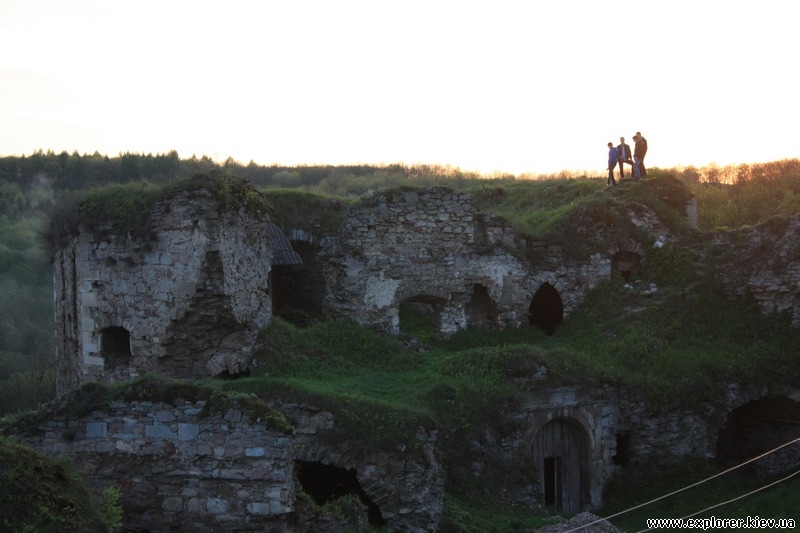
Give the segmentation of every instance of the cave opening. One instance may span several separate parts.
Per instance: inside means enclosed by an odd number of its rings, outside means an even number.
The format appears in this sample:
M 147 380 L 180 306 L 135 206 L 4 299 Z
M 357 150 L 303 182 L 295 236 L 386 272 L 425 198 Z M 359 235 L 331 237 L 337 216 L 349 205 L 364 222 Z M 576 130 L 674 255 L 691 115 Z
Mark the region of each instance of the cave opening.
M 530 325 L 539 327 L 548 335 L 553 335 L 558 327 L 563 321 L 563 302 L 557 290 L 549 283 L 544 283 L 536 292 L 531 301 L 529 308 L 529 321 Z
M 303 461 L 297 460 L 295 464 L 297 478 L 304 491 L 314 500 L 317 505 L 323 505 L 348 495 L 355 495 L 366 506 L 369 524 L 373 526 L 385 526 L 386 522 L 379 508 L 364 491 L 358 480 L 355 469 L 347 469 L 314 461 Z
M 749 402 L 731 411 L 726 425 L 718 434 L 716 461 L 721 467 L 730 467 L 769 452 L 800 437 L 800 402 L 784 397 L 768 397 Z M 757 473 L 772 474 L 788 470 L 800 460 L 800 442 L 796 442 L 764 457 L 748 465 L 748 470 Z

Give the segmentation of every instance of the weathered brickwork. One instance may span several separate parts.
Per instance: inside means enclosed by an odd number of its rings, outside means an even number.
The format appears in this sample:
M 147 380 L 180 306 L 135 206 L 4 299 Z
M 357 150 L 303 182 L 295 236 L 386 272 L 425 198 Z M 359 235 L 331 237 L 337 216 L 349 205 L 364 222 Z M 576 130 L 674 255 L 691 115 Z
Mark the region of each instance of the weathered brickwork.
M 33 429 L 26 421 L 5 428 L 3 434 L 50 455 L 71 457 L 97 490 L 111 486 L 119 488 L 126 529 L 140 531 L 311 531 L 300 515 L 298 493 L 304 490 L 295 476 L 295 460 L 315 461 L 355 471 L 366 495 L 375 502 L 389 531 L 426 532 L 434 530 L 444 507 L 444 472 L 434 453 L 436 435 L 420 430 L 413 448 L 391 451 L 369 448 L 355 440 L 332 441 L 319 438 L 336 427 L 333 414 L 310 406 L 292 404 L 279 406 L 295 424 L 291 435 L 270 427 L 236 403 L 219 413 L 209 411 L 207 401 L 137 402 L 112 401 L 107 408 L 78 416 L 63 408 L 63 402 L 49 406 L 50 417 Z
M 417 301 L 433 307 L 439 332 L 446 335 L 471 326 L 496 327 L 519 325 L 528 320 L 532 298 L 545 283 L 551 285 L 559 295 L 565 316 L 573 311 L 589 289 L 611 274 L 611 260 L 598 252 L 585 262 L 567 261 L 557 247 L 541 250 L 542 261 L 535 264 L 524 258 L 524 242 L 520 243 L 508 221 L 476 211 L 468 194 L 444 188 L 402 190 L 376 195 L 353 209 L 336 237 L 319 251 L 324 258 L 328 290 L 325 301 L 329 314 L 351 316 L 361 322 L 392 333 L 399 332 L 399 307 L 402 302 Z M 476 302 L 483 307 L 473 314 L 469 312 Z
M 723 265 L 719 270 L 719 278 L 727 288 L 730 294 L 738 296 L 750 295 L 756 299 L 765 313 L 780 312 L 790 312 L 794 326 L 800 326 L 800 217 L 777 217 L 761 225 L 753 227 L 746 227 L 718 234 L 714 240 Z
M 156 205 L 151 216 L 153 237 L 145 238 L 108 231 L 83 232 L 55 252 L 54 269 L 58 362 L 58 391 L 62 394 L 89 380 L 130 378 L 149 372 L 189 378 L 212 376 L 225 372 L 233 374 L 247 368 L 259 330 L 269 324 L 272 314 L 268 280 L 274 255 L 266 227 L 267 222 L 243 212 L 218 212 L 216 202 L 201 193 L 183 193 Z

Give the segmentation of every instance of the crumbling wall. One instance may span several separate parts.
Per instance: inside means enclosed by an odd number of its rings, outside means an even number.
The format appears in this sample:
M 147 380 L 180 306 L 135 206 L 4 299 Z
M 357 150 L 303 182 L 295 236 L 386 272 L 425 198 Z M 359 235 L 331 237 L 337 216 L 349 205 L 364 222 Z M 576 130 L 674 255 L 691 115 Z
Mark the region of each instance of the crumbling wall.
M 410 445 L 391 450 L 370 447 L 359 441 L 358 436 L 329 438 L 337 423 L 334 414 L 308 404 L 282 404 L 277 406 L 293 423 L 275 423 L 268 416 L 278 414 L 262 405 L 263 414 L 238 401 L 210 400 L 133 401 L 115 400 L 96 410 L 81 409 L 83 389 L 2 428 L 3 435 L 49 455 L 72 458 L 94 488 L 117 487 L 121 494 L 124 529 L 136 531 L 314 531 L 314 512 L 298 494 L 303 490 L 295 476 L 296 461 L 314 461 L 355 471 L 363 490 L 377 504 L 384 525 L 391 531 L 422 533 L 435 530 L 444 507 L 444 471 L 435 455 L 436 433 L 420 429 Z M 341 523 L 330 531 L 341 531 L 345 527 Z M 137 386 L 148 389 L 147 381 Z
M 243 211 L 220 211 L 216 202 L 206 190 L 179 193 L 156 204 L 150 218 L 152 232 L 149 237 L 118 233 L 108 226 L 92 232 L 84 230 L 55 252 L 54 262 L 55 306 L 57 328 L 58 374 L 58 393 L 64 394 L 86 381 L 96 379 L 124 379 L 151 372 L 181 377 L 203 377 L 227 372 L 233 374 L 247 369 L 259 330 L 268 324 L 272 314 L 269 283 L 273 252 L 266 228 L 268 221 Z M 103 342 L 109 327 L 128 334 L 120 343 L 128 343 L 126 354 L 109 353 Z
M 566 261 L 555 247 L 540 254 L 543 259 L 535 264 L 524 256 L 525 243 L 520 243 L 508 220 L 477 212 L 468 194 L 435 186 L 427 189 L 407 189 L 377 194 L 353 208 L 336 237 L 329 240 L 321 251 L 326 269 L 327 291 L 324 302 L 327 314 L 350 316 L 361 322 L 391 333 L 399 332 L 399 306 L 405 301 L 422 301 L 436 306 L 438 332 L 446 335 L 476 324 L 471 323 L 470 304 L 478 293 L 481 298 L 488 297 L 487 304 L 493 311 L 492 324 L 484 317 L 477 318 L 479 325 L 501 327 L 526 323 L 533 294 L 545 283 L 552 285 L 561 297 L 565 315 L 573 311 L 589 288 L 610 275 L 610 261 L 597 253 L 584 262 Z
M 791 313 L 793 326 L 800 326 L 800 216 L 792 217 L 776 217 L 758 226 L 741 228 L 717 234 L 713 240 L 720 265 L 718 269 L 718 277 L 731 295 L 742 296 L 749 294 L 756 299 L 765 313 L 780 312 L 785 311 Z

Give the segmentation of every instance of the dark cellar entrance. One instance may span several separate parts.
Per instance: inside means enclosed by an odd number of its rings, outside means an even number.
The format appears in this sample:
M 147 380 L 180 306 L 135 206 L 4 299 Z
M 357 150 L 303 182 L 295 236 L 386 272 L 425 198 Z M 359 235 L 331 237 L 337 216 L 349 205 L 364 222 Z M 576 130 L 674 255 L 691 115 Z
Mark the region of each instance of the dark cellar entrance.
M 378 526 L 386 525 L 379 508 L 364 491 L 358 480 L 354 469 L 346 469 L 317 462 L 295 460 L 297 479 L 306 493 L 312 497 L 316 504 L 322 505 L 347 495 L 356 495 L 367 508 L 369 525 Z
M 800 402 L 784 397 L 771 397 L 751 401 L 731 411 L 726 427 L 719 432 L 715 459 L 720 466 L 729 467 L 758 456 L 800 437 Z M 747 470 L 764 473 L 777 473 L 789 470 L 800 460 L 800 442 L 785 447 L 748 465 Z
M 280 265 L 273 265 L 270 275 L 270 283 L 273 305 L 273 314 L 297 326 L 304 327 L 309 325 L 315 320 L 323 316 L 323 299 L 325 292 L 325 280 L 322 267 L 315 254 L 316 249 L 307 243 L 300 241 L 291 241 L 292 247 L 302 259 L 302 264 Z
M 539 327 L 548 335 L 553 335 L 558 327 L 563 321 L 563 302 L 557 290 L 549 283 L 544 283 L 536 292 L 531 301 L 529 309 L 529 321 L 530 325 Z

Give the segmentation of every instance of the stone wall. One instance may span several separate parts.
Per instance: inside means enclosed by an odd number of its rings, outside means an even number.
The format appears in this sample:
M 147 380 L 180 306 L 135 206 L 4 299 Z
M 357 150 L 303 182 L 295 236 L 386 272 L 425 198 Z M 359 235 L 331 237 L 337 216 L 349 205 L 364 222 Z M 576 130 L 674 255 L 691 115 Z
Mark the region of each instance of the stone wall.
M 793 326 L 800 326 L 800 217 L 776 217 L 758 226 L 741 228 L 716 235 L 713 242 L 720 257 L 719 277 L 731 295 L 742 296 L 748 294 L 755 298 L 765 313 L 780 312 L 790 312 Z
M 296 493 L 293 477 L 292 442 L 286 435 L 248 418 L 235 406 L 218 416 L 206 416 L 206 401 L 165 403 L 113 401 L 106 409 L 83 416 L 55 415 L 32 432 L 16 433 L 11 428 L 9 436 L 47 454 L 71 457 L 95 487 L 114 486 L 120 488 L 125 528 L 146 531 L 254 530 L 285 521 L 293 509 Z
M 393 452 L 359 444 L 356 436 L 350 439 L 325 438 L 335 427 L 335 415 L 309 405 L 288 404 L 278 406 L 295 425 L 288 434 L 253 413 L 251 409 L 235 401 L 221 411 L 204 400 L 163 402 L 115 400 L 103 409 L 76 415 L 75 398 L 48 406 L 44 419 L 35 419 L 35 428 L 26 418 L 2 429 L 4 435 L 49 455 L 71 457 L 96 490 L 110 486 L 120 488 L 125 529 L 137 531 L 316 531 L 314 523 L 298 494 L 304 490 L 295 477 L 295 461 L 315 461 L 355 471 L 365 493 L 377 506 L 388 530 L 421 533 L 434 530 L 444 507 L 444 471 L 434 455 L 436 435 L 420 430 L 413 445 Z M 340 524 L 331 531 L 342 530 Z
M 509 222 L 503 219 L 478 212 L 467 194 L 449 189 L 448 188 L 411 189 L 377 194 L 352 209 L 336 237 L 319 251 L 324 260 L 327 289 L 324 303 L 328 314 L 353 317 L 360 322 L 393 333 L 399 332 L 399 307 L 402 302 L 418 302 L 432 307 L 438 332 L 445 335 L 470 326 L 502 327 L 524 323 L 528 320 L 532 298 L 543 285 L 550 284 L 559 294 L 565 316 L 574 310 L 587 290 L 610 275 L 610 260 L 598 254 L 583 262 L 566 262 L 557 247 L 540 251 L 541 261 L 534 263 L 524 257 L 525 243 L 520 244 Z
M 219 211 L 217 204 L 207 191 L 184 192 L 156 204 L 151 215 L 152 237 L 115 233 L 109 227 L 93 232 L 83 231 L 55 252 L 54 272 L 58 362 L 58 390 L 61 395 L 87 380 L 132 378 L 148 371 L 188 378 L 239 372 L 247 369 L 259 330 L 268 324 L 272 315 L 269 281 L 273 252 L 265 220 L 243 212 Z

